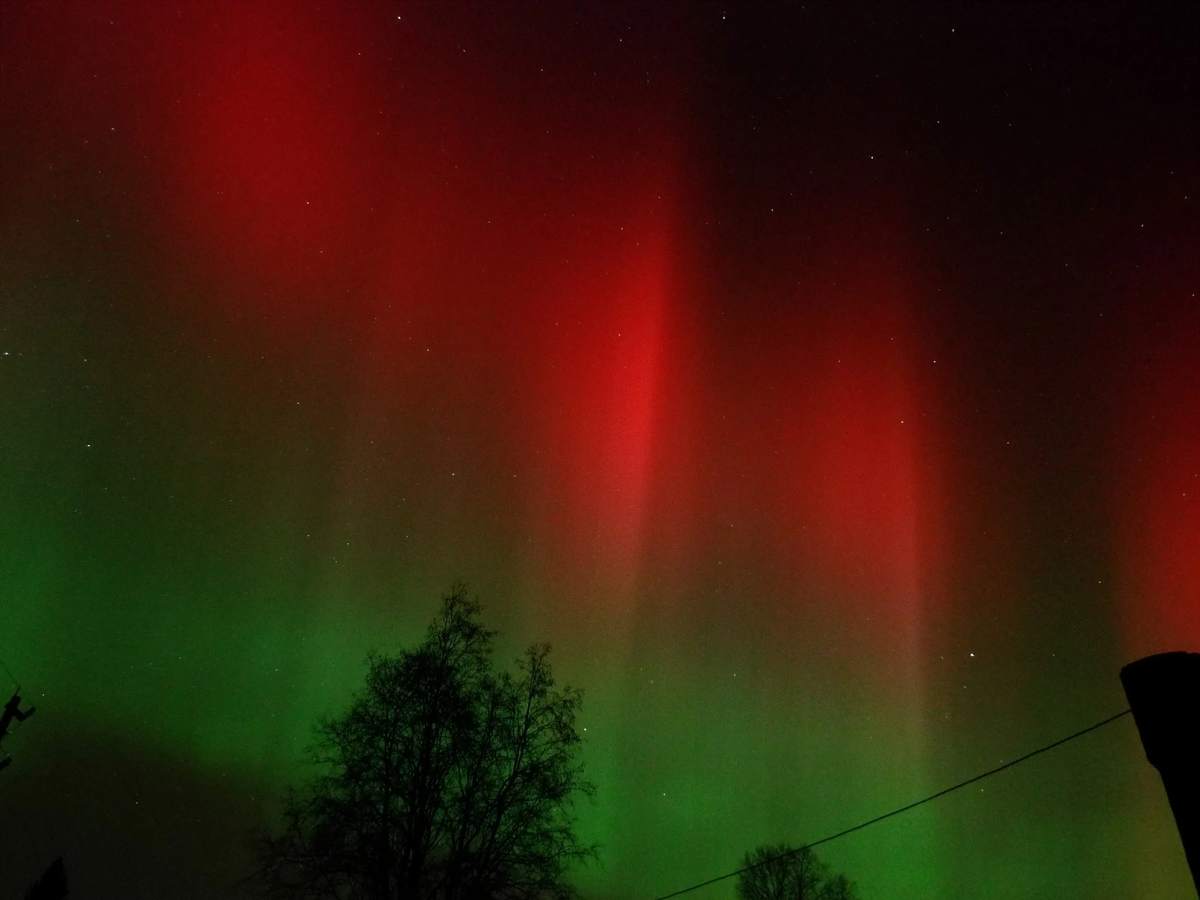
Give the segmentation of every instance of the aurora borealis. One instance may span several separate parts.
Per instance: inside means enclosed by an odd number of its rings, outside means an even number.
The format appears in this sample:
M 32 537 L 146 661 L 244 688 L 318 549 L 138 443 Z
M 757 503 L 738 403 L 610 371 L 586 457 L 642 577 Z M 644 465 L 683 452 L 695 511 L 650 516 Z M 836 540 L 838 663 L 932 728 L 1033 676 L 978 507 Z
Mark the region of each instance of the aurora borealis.
M 1124 709 L 1118 668 L 1151 652 L 1200 649 L 1200 62 L 1196 5 L 262 3 L 8 3 L 0 12 L 0 655 L 39 712 L 3 743 L 14 764 L 0 775 L 0 897 L 16 897 L 59 854 L 76 896 L 216 898 L 253 868 L 246 835 L 271 822 L 283 787 L 299 778 L 313 720 L 344 705 L 364 674 L 366 654 L 418 641 L 443 592 L 461 579 L 479 596 L 504 658 L 547 639 L 558 676 L 584 689 L 588 771 L 599 791 L 580 819 L 602 858 L 577 877 L 584 898 L 644 900 L 727 871 L 755 844 L 813 840 L 956 782 Z M 871 899 L 1191 897 L 1195 894 L 1162 787 L 1127 719 L 984 783 L 821 849 Z M 733 897 L 729 882 L 693 897 Z

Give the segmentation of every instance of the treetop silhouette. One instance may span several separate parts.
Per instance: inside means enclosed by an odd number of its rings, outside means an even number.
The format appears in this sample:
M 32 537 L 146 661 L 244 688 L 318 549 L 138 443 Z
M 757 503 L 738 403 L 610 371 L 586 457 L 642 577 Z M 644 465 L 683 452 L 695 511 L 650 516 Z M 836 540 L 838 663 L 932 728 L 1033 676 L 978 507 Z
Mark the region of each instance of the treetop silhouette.
M 263 878 L 271 896 L 381 900 L 396 898 L 495 898 L 564 900 L 574 894 L 565 877 L 571 867 L 595 855 L 575 834 L 574 802 L 595 790 L 583 773 L 576 719 L 583 698 L 578 690 L 555 685 L 546 644 L 532 644 L 518 661 L 516 673 L 495 670 L 492 660 L 492 633 L 481 625 L 479 604 L 458 587 L 445 597 L 424 641 L 414 649 L 370 657 L 365 687 L 342 715 L 321 720 L 316 727 L 315 760 L 320 773 L 307 785 L 287 794 L 282 832 L 259 842 Z

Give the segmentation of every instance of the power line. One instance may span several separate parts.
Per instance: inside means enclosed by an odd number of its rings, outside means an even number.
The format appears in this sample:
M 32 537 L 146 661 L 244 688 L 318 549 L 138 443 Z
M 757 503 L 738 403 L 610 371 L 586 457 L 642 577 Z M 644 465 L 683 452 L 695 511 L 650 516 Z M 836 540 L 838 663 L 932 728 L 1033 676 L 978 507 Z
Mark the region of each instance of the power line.
M 668 900 L 717 883 L 747 872 L 780 859 L 789 857 L 803 850 L 814 848 L 908 811 L 1010 768 L 1041 754 L 1049 751 L 1109 724 L 1131 713 L 1131 708 L 1119 713 L 1063 738 L 1044 746 L 1006 763 L 923 798 L 833 834 L 737 870 L 710 879 L 656 898 L 654 900 Z
M 0 660 L 0 665 L 10 678 L 14 686 L 17 686 L 18 690 L 20 685 L 15 676 L 1 658 Z

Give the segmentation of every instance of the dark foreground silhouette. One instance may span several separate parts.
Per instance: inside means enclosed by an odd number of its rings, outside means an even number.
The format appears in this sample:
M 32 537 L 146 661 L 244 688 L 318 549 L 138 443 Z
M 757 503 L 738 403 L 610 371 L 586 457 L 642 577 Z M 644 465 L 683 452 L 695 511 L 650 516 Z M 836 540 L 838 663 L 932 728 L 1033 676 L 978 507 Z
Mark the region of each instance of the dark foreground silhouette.
M 1200 717 L 1196 714 L 1200 697 L 1200 653 L 1170 652 L 1143 658 L 1124 667 L 1120 675 L 1149 762 L 1158 769 L 1174 815 L 1197 891 L 1200 892 L 1200 765 Z
M 516 673 L 495 670 L 492 659 L 492 632 L 482 627 L 479 604 L 458 588 L 445 598 L 424 642 L 412 650 L 371 658 L 365 687 L 343 715 L 318 723 L 314 759 L 318 768 L 310 782 L 286 798 L 282 833 L 260 841 L 261 877 L 269 894 L 278 897 L 338 896 L 376 900 L 456 900 L 499 896 L 514 900 L 565 900 L 574 893 L 565 876 L 571 867 L 595 854 L 575 836 L 574 801 L 594 790 L 582 772 L 582 742 L 575 726 L 581 692 L 555 686 L 546 645 L 532 645 L 518 661 Z
M 761 845 L 744 856 L 742 862 L 743 871 L 739 875 L 736 889 L 738 900 L 859 900 L 854 884 L 844 874 L 831 872 L 828 866 L 808 847 L 792 848 L 785 844 L 773 845 Z
M 29 718 L 36 710 L 32 707 L 22 713 L 20 709 L 21 698 L 18 689 L 6 704 L 3 711 L 0 715 L 0 745 L 3 741 L 14 719 L 18 722 L 22 722 Z M 5 756 L 0 761 L 0 770 L 6 768 L 11 762 L 11 758 Z
M 67 882 L 62 857 L 54 861 L 26 892 L 24 900 L 61 900 L 68 895 Z

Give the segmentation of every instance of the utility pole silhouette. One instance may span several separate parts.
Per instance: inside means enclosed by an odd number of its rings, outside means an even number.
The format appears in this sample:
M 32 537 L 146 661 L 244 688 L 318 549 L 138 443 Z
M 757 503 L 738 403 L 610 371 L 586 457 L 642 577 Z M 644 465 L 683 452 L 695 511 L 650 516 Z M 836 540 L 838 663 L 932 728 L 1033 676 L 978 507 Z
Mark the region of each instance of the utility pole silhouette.
M 1129 664 L 1121 670 L 1120 677 L 1131 707 L 1147 758 L 1159 771 L 1174 815 L 1195 885 L 1200 894 L 1200 653 L 1172 652 L 1147 657 Z

